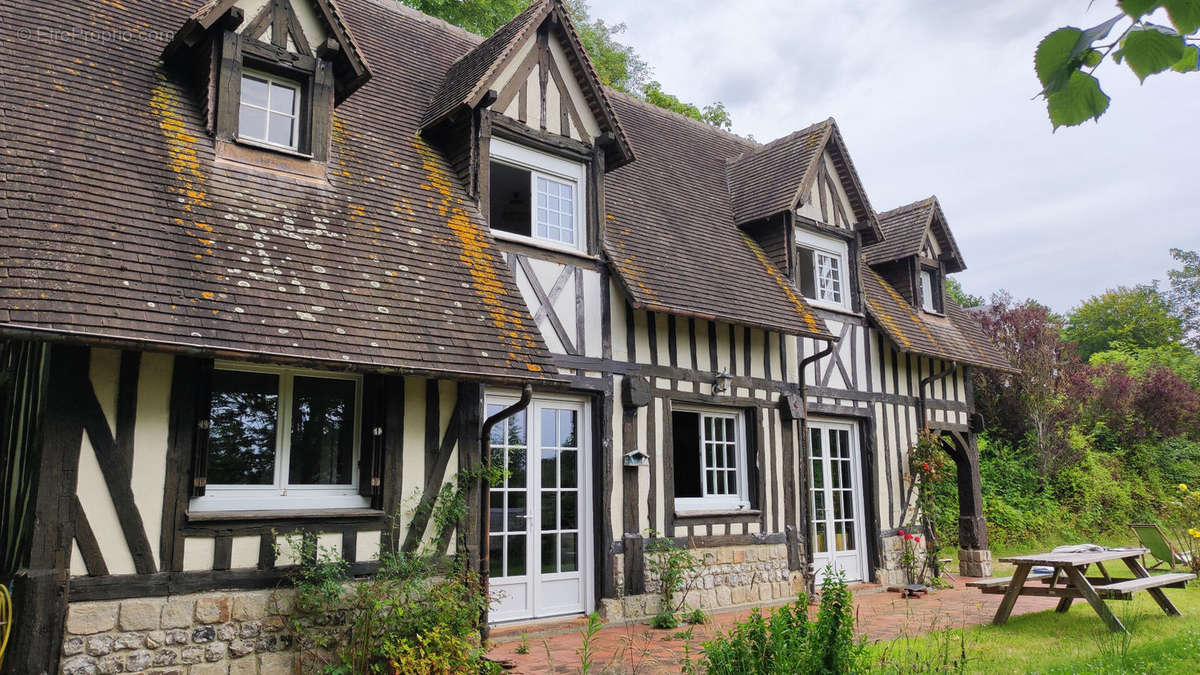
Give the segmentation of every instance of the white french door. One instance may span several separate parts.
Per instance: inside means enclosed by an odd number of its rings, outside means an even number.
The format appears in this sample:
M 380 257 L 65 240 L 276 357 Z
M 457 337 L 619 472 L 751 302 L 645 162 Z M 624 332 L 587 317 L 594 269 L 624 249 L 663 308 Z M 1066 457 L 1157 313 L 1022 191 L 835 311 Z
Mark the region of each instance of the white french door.
M 857 425 L 853 422 L 809 420 L 810 486 L 810 503 L 813 561 L 818 584 L 823 583 L 827 565 L 844 573 L 846 581 L 859 581 L 867 579 L 864 532 L 862 481 L 859 461 Z
M 591 599 L 590 493 L 588 489 L 588 437 L 586 403 L 575 399 L 547 397 L 535 399 L 527 409 L 493 427 L 491 442 L 493 463 L 503 463 L 508 473 L 503 484 L 490 489 L 489 587 L 499 596 L 490 613 L 491 621 L 498 622 L 588 612 Z M 487 396 L 487 415 L 492 415 L 516 401 L 515 397 Z

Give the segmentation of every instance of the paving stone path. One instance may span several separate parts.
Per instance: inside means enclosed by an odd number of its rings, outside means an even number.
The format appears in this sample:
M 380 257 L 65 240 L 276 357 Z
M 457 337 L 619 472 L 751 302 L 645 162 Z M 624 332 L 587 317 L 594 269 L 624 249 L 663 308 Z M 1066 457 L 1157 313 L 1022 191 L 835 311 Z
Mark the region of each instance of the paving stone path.
M 902 599 L 898 593 L 885 592 L 876 587 L 865 587 L 855 592 L 858 632 L 872 641 L 889 640 L 905 635 L 916 635 L 936 630 L 989 623 L 1002 596 L 981 594 L 978 590 L 965 588 L 966 578 L 959 578 L 954 588 L 934 592 L 917 599 Z M 605 626 L 593 640 L 593 673 L 635 673 L 642 675 L 679 672 L 687 642 L 677 630 L 656 630 L 643 623 L 616 622 Z M 581 641 L 580 632 L 585 620 L 577 618 L 567 621 L 495 629 L 491 635 L 494 646 L 489 655 L 495 659 L 515 663 L 514 674 L 554 673 L 579 673 Z M 690 643 L 694 656 L 701 643 L 749 616 L 751 608 L 716 613 L 709 624 L 694 627 Z M 1049 610 L 1058 602 L 1056 598 L 1024 597 L 1018 600 L 1013 615 Z M 517 654 L 522 630 L 527 631 L 528 654 Z

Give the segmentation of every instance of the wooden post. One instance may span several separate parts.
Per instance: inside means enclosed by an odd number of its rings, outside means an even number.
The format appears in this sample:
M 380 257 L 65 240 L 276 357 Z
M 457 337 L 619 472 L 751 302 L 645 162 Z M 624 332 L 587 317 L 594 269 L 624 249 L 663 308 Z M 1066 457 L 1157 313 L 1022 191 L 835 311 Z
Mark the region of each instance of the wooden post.
M 88 378 L 90 350 L 84 347 L 56 345 L 50 349 L 45 405 L 42 415 L 39 468 L 31 551 L 28 568 L 19 572 L 14 584 L 14 604 L 20 620 L 16 621 L 5 664 L 8 673 L 57 673 L 67 614 L 71 548 L 74 536 L 73 519 L 80 449 L 83 437 L 83 424 L 80 416 L 84 387 L 92 386 Z

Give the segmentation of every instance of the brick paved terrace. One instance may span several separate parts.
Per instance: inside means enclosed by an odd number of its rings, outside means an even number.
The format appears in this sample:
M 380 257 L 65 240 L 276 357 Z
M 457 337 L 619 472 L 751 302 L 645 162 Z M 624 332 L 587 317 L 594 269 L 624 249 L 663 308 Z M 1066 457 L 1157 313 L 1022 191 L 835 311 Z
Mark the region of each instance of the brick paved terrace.
M 871 641 L 890 640 L 901 636 L 989 623 L 1002 596 L 981 594 L 978 590 L 964 587 L 969 578 L 958 578 L 954 588 L 932 592 L 920 598 L 906 599 L 873 585 L 858 586 L 854 593 L 858 632 Z M 511 673 L 575 673 L 579 671 L 579 650 L 582 643 L 580 632 L 585 622 L 582 617 L 568 620 L 495 628 L 491 636 L 493 647 L 489 654 L 495 660 L 516 664 Z M 683 660 L 686 641 L 681 634 L 688 626 L 672 630 L 657 630 L 642 622 L 615 622 L 605 625 L 593 642 L 594 667 L 597 672 L 648 673 L 678 673 Z M 690 644 L 694 657 L 703 642 L 750 615 L 752 606 L 715 613 L 710 623 L 693 628 Z M 1018 600 L 1012 615 L 1051 610 L 1058 599 L 1024 597 Z M 517 654 L 523 632 L 527 638 L 529 654 Z

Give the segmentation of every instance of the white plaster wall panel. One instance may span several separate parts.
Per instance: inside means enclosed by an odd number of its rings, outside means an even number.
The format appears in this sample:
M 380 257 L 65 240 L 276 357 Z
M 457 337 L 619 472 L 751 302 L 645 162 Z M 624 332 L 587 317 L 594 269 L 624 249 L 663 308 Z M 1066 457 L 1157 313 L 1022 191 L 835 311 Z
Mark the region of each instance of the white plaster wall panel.
M 650 347 L 648 337 L 648 315 L 646 311 L 641 310 L 637 310 L 634 315 L 635 345 L 635 363 L 650 364 Z
M 141 358 L 134 439 L 134 451 L 131 483 L 135 503 L 141 516 L 156 567 L 161 567 L 159 559 L 159 546 L 166 465 L 167 448 L 169 439 L 170 397 L 174 358 L 170 355 L 148 352 L 143 352 Z
M 292 5 L 308 44 L 314 49 L 326 40 L 327 34 L 321 19 L 318 18 L 317 9 L 311 0 L 293 0 Z
M 755 521 L 755 522 L 744 523 L 744 527 L 745 533 L 754 534 L 759 534 L 762 530 L 760 522 Z
M 679 380 L 678 383 L 678 391 L 688 393 L 694 393 L 696 390 L 695 383 L 689 381 Z
M 817 221 L 822 221 L 822 216 L 820 206 L 820 199 L 818 191 L 819 183 L 814 180 L 807 197 L 802 204 L 799 210 L 800 215 Z
M 299 564 L 300 560 L 300 553 L 293 544 L 293 538 L 286 535 L 275 536 L 275 567 L 282 567 Z
M 762 378 L 766 377 L 764 366 L 764 358 L 766 349 L 765 340 L 765 332 L 760 329 L 750 329 L 750 341 L 746 348 L 750 349 L 750 375 L 753 377 Z
M 380 551 L 382 531 L 371 530 L 369 531 L 360 531 L 356 533 L 356 541 L 355 548 L 357 561 L 362 562 L 378 560 Z
M 341 557 L 342 549 L 342 537 L 341 533 L 323 533 L 318 535 L 317 540 L 317 545 L 320 559 L 325 560 L 333 560 Z
M 636 420 L 634 427 L 635 435 L 634 448 L 650 453 L 657 473 L 661 475 L 663 468 L 663 460 L 662 453 L 653 452 L 653 448 L 647 447 L 647 423 L 650 406 L 645 406 L 637 409 Z M 638 479 L 638 499 L 648 499 L 651 482 L 651 473 L 647 468 L 636 468 Z M 639 507 L 638 530 L 643 533 L 650 528 L 649 516 L 650 512 L 647 503 L 641 503 Z
M 95 348 L 90 351 L 89 378 L 101 407 L 111 432 L 115 435 L 117 402 L 119 379 L 120 351 L 116 350 Z
M 691 345 L 690 326 L 687 317 L 675 316 L 670 319 L 675 322 L 675 331 L 677 362 L 678 367 L 692 369 L 693 357 Z
M 676 525 L 674 529 L 674 537 L 684 537 L 688 536 L 688 530 L 686 526 L 680 526 Z
M 536 40 L 530 39 L 518 49 L 509 62 L 499 73 L 492 88 L 499 92 L 504 91 L 511 80 L 516 76 L 516 72 L 535 45 Z M 514 96 L 511 103 L 502 114 L 513 119 L 520 119 L 516 106 L 520 96 Z M 530 92 L 535 100 L 537 96 L 536 79 L 535 86 Z M 532 75 L 536 76 L 536 66 Z M 536 116 L 533 121 L 536 125 Z
M 656 490 L 655 508 L 656 520 L 656 529 L 660 530 L 664 529 L 666 511 L 665 470 L 665 454 L 673 450 L 664 446 L 664 429 L 665 423 L 663 399 L 655 397 L 649 407 L 654 418 L 654 427 L 655 431 L 654 446 L 646 451 L 652 455 L 658 457 L 658 469 L 655 476 Z
M 575 110 L 578 114 L 589 137 L 594 140 L 601 132 L 599 125 L 588 105 L 582 89 L 569 68 L 569 61 L 563 46 L 555 35 L 551 35 L 549 41 L 549 47 L 555 62 L 558 66 L 567 92 L 571 99 Z M 571 135 L 578 140 L 582 140 L 582 137 L 574 133 Z
M 79 477 L 76 492 L 97 541 L 110 574 L 132 574 L 137 572 L 128 546 L 96 455 L 87 434 L 83 434 L 79 463 Z
M 532 315 L 541 304 L 522 266 L 512 265 L 515 270 L 515 278 L 518 289 Z M 548 316 L 543 316 L 536 324 L 550 351 L 557 354 L 565 354 L 566 350 L 553 327 Z M 544 280 L 551 273 L 553 268 L 562 266 L 532 258 L 527 258 L 535 278 L 547 294 L 550 290 L 554 279 Z M 569 327 L 564 323 L 564 327 L 569 331 L 573 331 L 573 325 Z
M 602 344 L 604 329 L 602 318 L 602 293 L 606 292 L 601 283 L 601 276 L 598 272 L 591 270 L 583 270 L 582 274 L 584 297 L 583 307 L 585 335 L 585 347 L 584 354 L 590 357 L 599 358 L 603 356 Z M 617 316 L 611 316 L 613 323 L 617 323 Z
M 253 568 L 257 566 L 259 561 L 260 536 L 236 536 L 231 539 L 231 554 L 230 563 L 231 569 Z
M 728 324 L 718 323 L 716 327 L 717 363 L 717 372 L 725 371 L 732 374 L 734 371 L 730 362 L 730 345 L 729 341 L 730 335 Z
M 740 376 L 746 376 L 744 355 L 748 347 L 746 343 L 745 332 L 741 326 L 733 326 L 733 355 L 734 361 L 729 372 Z
M 655 314 L 656 348 L 657 363 L 661 365 L 670 365 L 669 326 L 669 322 L 672 316 L 657 311 Z
M 424 430 L 426 415 L 426 389 L 428 381 L 421 378 L 410 377 L 405 379 L 405 422 L 403 432 L 403 466 L 400 499 L 401 507 L 398 515 L 400 523 L 400 532 L 407 532 L 412 519 L 411 510 L 405 507 L 405 502 L 414 497 L 419 498 L 424 488 L 425 463 Z
M 552 134 L 562 135 L 560 105 L 560 96 L 555 82 L 552 76 L 548 76 L 546 84 L 546 131 Z
M 183 571 L 209 571 L 213 570 L 215 551 L 215 539 L 211 537 L 185 537 L 184 542 Z M 110 572 L 114 571 L 110 567 Z
M 244 11 L 244 20 L 237 28 L 237 32 L 243 32 L 260 12 L 271 0 L 240 0 L 235 4 Z
M 619 539 L 623 533 L 623 506 L 624 502 L 623 485 L 623 453 L 624 443 L 622 419 L 623 411 L 621 396 L 623 376 L 613 376 L 613 384 L 614 398 L 611 418 L 609 422 L 612 430 L 612 480 L 610 506 L 610 521 L 612 530 L 611 534 L 613 539 Z
M 526 123 L 529 127 L 540 130 L 540 83 L 539 79 L 540 67 L 536 66 L 530 71 L 526 81 L 527 96 L 526 99 Z M 530 41 L 532 45 L 535 41 Z M 519 100 L 519 94 L 516 98 Z
M 73 539 L 70 562 L 70 576 L 87 576 L 87 570 L 82 558 L 82 554 L 77 544 Z
M 630 361 L 627 345 L 627 333 L 626 320 L 627 306 L 625 297 L 615 280 L 609 280 L 609 291 L 611 319 L 610 323 L 612 358 L 619 361 Z

